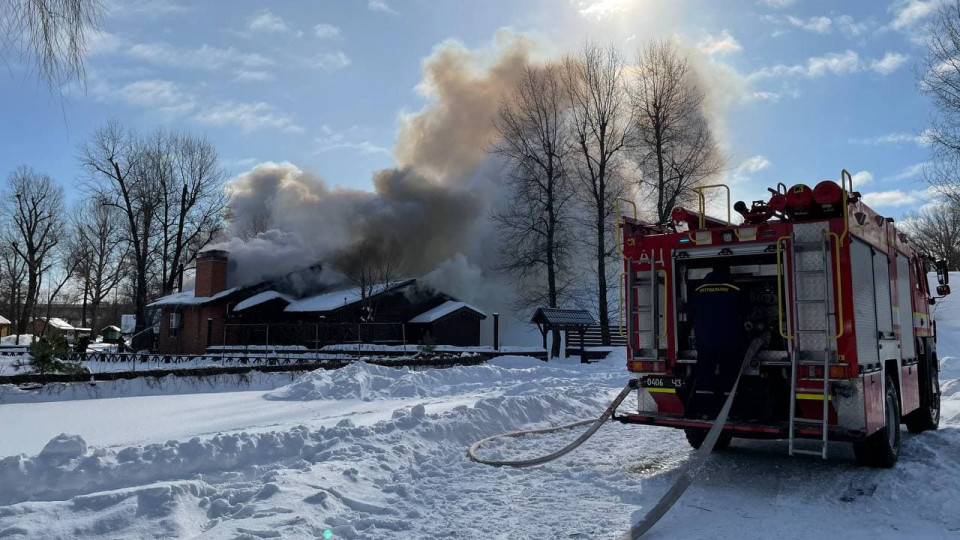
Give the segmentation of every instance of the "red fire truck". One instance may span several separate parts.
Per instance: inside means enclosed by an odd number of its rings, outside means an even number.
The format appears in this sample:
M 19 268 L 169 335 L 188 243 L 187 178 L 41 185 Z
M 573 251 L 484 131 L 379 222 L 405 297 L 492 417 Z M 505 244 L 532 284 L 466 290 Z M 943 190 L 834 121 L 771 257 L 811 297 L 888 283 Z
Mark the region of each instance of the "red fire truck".
M 620 219 L 624 268 L 621 329 L 628 341 L 628 370 L 637 374 L 637 408 L 622 406 L 613 418 L 622 422 L 683 428 L 691 444 L 698 448 L 713 421 L 686 416 L 697 362 L 697 347 L 693 321 L 686 307 L 710 270 L 723 266 L 742 297 L 746 312 L 738 314 L 747 336 L 762 337 L 763 346 L 748 358 L 728 358 L 734 367 L 746 363 L 718 448 L 728 445 L 732 437 L 789 439 L 789 454 L 807 453 L 827 458 L 828 441 L 852 441 L 858 463 L 891 468 L 899 455 L 901 422 L 913 433 L 938 428 L 940 411 L 936 331 L 930 308 L 936 299 L 949 293 L 947 266 L 926 256 L 887 218 L 868 208 L 853 189 L 851 175 L 843 170 L 840 184 L 826 180 L 812 188 L 804 184 L 770 189 L 769 199 L 733 205 L 743 221 L 734 225 L 729 216 L 730 189 L 722 185 L 697 187 L 698 211 L 676 208 L 669 224 L 647 224 L 631 216 Z M 707 194 L 719 189 L 726 190 L 727 220 L 706 216 Z M 928 290 L 927 269 L 936 268 L 939 284 L 935 295 Z

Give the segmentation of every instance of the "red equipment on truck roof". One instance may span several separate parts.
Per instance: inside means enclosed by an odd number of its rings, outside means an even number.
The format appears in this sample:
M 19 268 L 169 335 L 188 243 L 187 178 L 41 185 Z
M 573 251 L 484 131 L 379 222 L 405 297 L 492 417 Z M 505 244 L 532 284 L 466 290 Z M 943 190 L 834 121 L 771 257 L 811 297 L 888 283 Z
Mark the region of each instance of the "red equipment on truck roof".
M 729 209 L 729 187 L 718 185 L 697 188 L 699 211 L 675 208 L 671 223 L 652 225 L 627 216 L 620 219 L 624 273 L 621 294 L 621 331 L 628 340 L 628 370 L 639 375 L 636 411 L 622 407 L 613 418 L 622 422 L 685 428 L 690 443 L 697 447 L 713 422 L 686 415 L 693 391 L 691 384 L 698 360 L 693 317 L 687 307 L 710 272 L 721 268 L 743 300 L 743 312 L 730 314 L 741 319 L 745 335 L 763 341 L 743 375 L 720 444 L 736 437 L 789 439 L 789 454 L 810 453 L 827 458 L 827 440 L 852 441 L 858 462 L 878 466 L 892 466 L 898 457 L 900 422 L 914 432 L 938 428 L 940 403 L 935 331 L 929 307 L 937 297 L 928 290 L 927 267 L 932 261 L 895 228 L 893 220 L 869 209 L 853 189 L 851 176 L 844 169 L 840 184 L 826 180 L 811 188 L 803 184 L 773 188 L 769 199 L 734 205 L 744 222 L 733 225 Z M 727 220 L 707 217 L 704 191 L 716 188 L 727 189 Z M 939 297 L 949 293 L 945 263 L 936 262 Z M 813 439 L 812 443 L 797 444 L 798 439 Z M 737 367 L 743 358 L 730 358 Z

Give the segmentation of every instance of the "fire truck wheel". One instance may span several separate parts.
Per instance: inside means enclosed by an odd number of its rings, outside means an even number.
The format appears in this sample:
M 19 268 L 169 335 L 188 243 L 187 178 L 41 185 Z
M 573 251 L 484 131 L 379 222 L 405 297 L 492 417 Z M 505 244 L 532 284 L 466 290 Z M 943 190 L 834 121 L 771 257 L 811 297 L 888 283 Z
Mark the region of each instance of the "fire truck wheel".
M 697 429 L 685 429 L 685 434 L 689 444 L 695 449 L 699 449 L 706 438 L 707 430 Z M 722 432 L 714 447 L 714 451 L 725 450 L 730 446 L 733 436 Z
M 919 409 L 908 414 L 904 419 L 908 429 L 912 433 L 920 433 L 924 431 L 938 429 L 940 418 L 940 402 L 941 396 L 939 382 L 939 378 L 934 378 L 934 392 L 932 398 L 932 403 L 923 405 Z
M 862 465 L 885 468 L 892 468 L 899 456 L 900 444 L 900 409 L 897 397 L 897 393 L 892 378 L 888 376 L 886 380 L 885 427 L 864 441 L 854 443 L 853 448 L 857 462 Z
M 921 392 L 921 407 L 907 415 L 904 419 L 908 429 L 912 433 L 918 433 L 929 430 L 936 430 L 939 426 L 941 393 L 938 374 L 935 367 L 938 361 L 936 357 L 928 354 L 928 359 L 926 363 L 922 363 L 919 367 L 920 385 L 928 385 L 932 379 L 932 395 L 927 396 L 925 392 Z

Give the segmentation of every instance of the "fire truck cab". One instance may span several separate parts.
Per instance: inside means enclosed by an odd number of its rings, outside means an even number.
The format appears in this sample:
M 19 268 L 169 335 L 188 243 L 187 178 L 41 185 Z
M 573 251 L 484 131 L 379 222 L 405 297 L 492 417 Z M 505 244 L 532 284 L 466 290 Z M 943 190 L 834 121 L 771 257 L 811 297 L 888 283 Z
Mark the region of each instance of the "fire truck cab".
M 733 224 L 729 208 L 729 188 L 722 185 L 697 187 L 698 211 L 676 208 L 669 223 L 649 224 L 632 217 L 619 218 L 625 272 L 621 284 L 621 331 L 628 341 L 627 368 L 637 376 L 636 411 L 624 404 L 613 418 L 622 422 L 683 428 L 691 444 L 698 448 L 713 420 L 687 415 L 698 361 L 694 317 L 688 307 L 709 272 L 721 268 L 738 291 L 743 309 L 729 315 L 740 321 L 745 341 L 760 340 L 761 347 L 747 360 L 742 349 L 723 360 L 736 368 L 747 362 L 718 447 L 728 445 L 732 437 L 789 439 L 789 455 L 804 453 L 827 457 L 828 441 L 852 441 L 858 463 L 891 468 L 899 455 L 901 422 L 912 432 L 938 429 L 940 402 L 935 324 L 929 306 L 950 291 L 945 265 L 921 253 L 889 218 L 872 211 L 853 188 L 851 175 L 843 170 L 840 184 L 826 179 L 812 188 L 803 184 L 769 190 L 769 199 L 733 205 L 743 221 Z M 706 193 L 726 189 L 727 220 L 706 216 Z M 935 294 L 928 290 L 927 270 L 935 266 L 940 283 Z

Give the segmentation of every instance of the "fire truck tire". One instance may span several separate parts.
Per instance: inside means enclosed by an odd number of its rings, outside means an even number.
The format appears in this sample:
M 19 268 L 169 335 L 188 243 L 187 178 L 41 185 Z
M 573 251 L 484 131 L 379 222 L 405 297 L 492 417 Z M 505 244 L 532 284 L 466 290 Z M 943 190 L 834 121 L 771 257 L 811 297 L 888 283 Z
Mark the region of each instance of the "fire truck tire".
M 699 429 L 685 429 L 685 434 L 689 444 L 695 449 L 699 449 L 707 436 L 707 430 Z M 714 446 L 713 450 L 718 451 L 727 449 L 730 445 L 733 437 L 729 434 L 723 433 L 720 436 Z
M 926 392 L 921 392 L 921 407 L 907 415 L 904 420 L 910 433 L 919 433 L 929 430 L 936 430 L 939 426 L 941 393 L 938 374 L 935 368 L 937 361 L 935 356 L 919 367 L 920 385 L 932 385 L 932 391 L 928 396 Z
M 900 407 L 898 402 L 896 389 L 892 378 L 888 376 L 886 380 L 885 411 L 885 427 L 864 441 L 854 443 L 853 448 L 857 462 L 862 465 L 883 468 L 891 468 L 898 461 L 900 446 Z
M 938 429 L 940 418 L 940 395 L 939 380 L 935 379 L 934 383 L 936 391 L 932 397 L 933 403 L 922 406 L 917 410 L 911 413 L 905 417 L 905 423 L 910 433 L 916 434 L 925 431 Z

